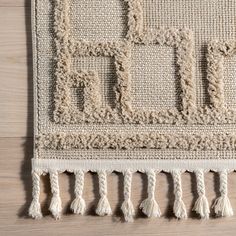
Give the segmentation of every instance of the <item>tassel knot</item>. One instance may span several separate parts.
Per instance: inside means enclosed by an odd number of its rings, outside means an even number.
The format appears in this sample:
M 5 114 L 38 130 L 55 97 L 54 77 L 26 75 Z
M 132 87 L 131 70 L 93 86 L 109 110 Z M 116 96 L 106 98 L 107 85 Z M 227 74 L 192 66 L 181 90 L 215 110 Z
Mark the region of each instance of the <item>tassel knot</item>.
M 122 211 L 123 211 L 124 217 L 127 222 L 133 222 L 133 218 L 134 214 L 135 214 L 133 205 L 131 199 L 131 190 L 132 176 L 132 172 L 129 170 L 128 170 L 124 172 L 124 201 L 121 207 Z
M 159 206 L 156 201 L 155 198 L 155 192 L 156 178 L 156 174 L 154 170 L 150 170 L 147 174 L 148 178 L 148 198 L 144 200 L 143 201 L 140 206 L 140 209 L 142 209 L 143 213 L 147 215 L 149 217 L 159 217 L 161 216 L 161 212 Z
M 49 208 L 49 209 L 54 217 L 56 218 L 54 219 L 60 219 L 61 215 L 62 208 L 61 203 L 61 199 L 59 193 L 59 187 L 58 176 L 58 172 L 56 171 L 52 171 L 51 170 L 50 175 L 51 191 L 53 195 L 52 198 Z
M 107 196 L 107 178 L 106 171 L 100 171 L 99 173 L 98 171 L 99 185 L 99 190 L 101 198 L 100 199 L 98 203 L 97 209 L 96 210 L 96 214 L 101 215 L 99 216 L 111 215 L 112 213 L 112 212 Z
M 204 219 L 208 219 L 210 211 L 208 201 L 205 195 L 205 187 L 204 178 L 204 174 L 202 170 L 196 170 L 195 173 L 197 182 L 197 186 L 198 198 L 195 203 L 193 210 L 197 212 L 200 216 L 200 217 Z
M 32 218 L 37 219 L 41 219 L 42 217 L 42 215 L 41 208 L 39 200 L 40 194 L 40 177 L 41 173 L 38 171 L 34 170 L 33 172 L 32 170 L 32 176 L 33 188 L 32 195 L 33 199 L 30 206 L 29 210 L 29 214 Z
M 229 217 L 229 216 L 233 216 L 233 210 L 230 201 L 228 197 L 227 176 L 227 172 L 228 171 L 224 170 L 219 173 L 220 175 L 220 192 L 221 196 L 215 200 L 215 202 L 213 205 L 215 212 L 218 216 Z
M 187 217 L 187 213 L 185 205 L 182 199 L 182 191 L 181 176 L 181 172 L 178 170 L 174 170 L 171 172 L 174 184 L 174 192 L 175 198 L 173 210 L 175 215 L 178 219 L 186 219 Z
M 74 193 L 75 191 L 75 198 L 71 204 L 70 209 L 71 207 L 72 212 L 76 214 L 80 214 L 82 215 L 84 214 L 86 209 L 86 205 L 84 200 L 82 196 L 83 192 L 84 184 L 84 172 L 81 170 L 79 170 L 79 171 L 75 173 L 75 188 Z

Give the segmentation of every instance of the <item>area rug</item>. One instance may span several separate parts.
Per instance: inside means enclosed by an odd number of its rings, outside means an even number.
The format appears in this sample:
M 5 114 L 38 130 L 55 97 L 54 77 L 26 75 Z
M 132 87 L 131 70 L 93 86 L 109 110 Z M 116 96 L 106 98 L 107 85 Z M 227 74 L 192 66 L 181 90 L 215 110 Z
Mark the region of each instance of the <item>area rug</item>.
M 74 173 L 75 179 L 75 198 L 71 204 L 71 210 L 76 214 L 85 214 L 87 200 L 83 198 L 84 174 L 89 171 L 98 173 L 100 198 L 95 212 L 101 216 L 112 214 L 107 193 L 107 175 L 114 171 L 123 173 L 123 187 L 124 201 L 121 207 L 125 220 L 131 222 L 134 216 L 134 207 L 132 203 L 132 176 L 134 172 L 143 172 L 148 176 L 147 197 L 139 206 L 148 217 L 158 217 L 162 215 L 154 193 L 158 173 L 162 171 L 172 173 L 174 197 L 173 212 L 178 219 L 187 219 L 187 211 L 182 197 L 181 174 L 186 171 L 195 172 L 198 197 L 193 210 L 197 212 L 201 218 L 209 218 L 209 204 L 205 193 L 204 174 L 210 170 L 219 173 L 219 196 L 213 205 L 216 216 L 233 216 L 233 209 L 228 198 L 227 179 L 228 173 L 236 169 L 236 49 L 236 1 L 227 0 L 76 0 L 32 0 L 32 21 L 34 66 L 34 156 L 32 160 L 33 200 L 28 213 L 35 219 L 42 217 L 40 202 L 40 176 L 49 172 L 52 196 L 49 209 L 56 219 L 60 218 L 62 209 L 60 195 L 58 174 L 67 171 Z

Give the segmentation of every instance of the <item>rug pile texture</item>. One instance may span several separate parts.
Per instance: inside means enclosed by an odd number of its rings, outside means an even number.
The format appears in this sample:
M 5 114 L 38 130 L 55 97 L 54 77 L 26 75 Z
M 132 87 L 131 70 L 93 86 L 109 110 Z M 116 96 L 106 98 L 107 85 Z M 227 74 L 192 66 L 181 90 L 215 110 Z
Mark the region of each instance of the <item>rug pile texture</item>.
M 233 208 L 228 197 L 227 180 L 228 173 L 236 169 L 236 1 L 228 0 L 86 0 L 32 0 L 32 19 L 34 63 L 34 156 L 32 160 L 33 200 L 28 213 L 34 218 L 42 218 L 40 202 L 40 176 L 49 172 L 52 196 L 50 210 L 55 219 L 60 218 L 62 209 L 60 195 L 58 174 L 67 171 L 74 173 L 75 179 L 75 198 L 71 205 L 71 210 L 77 214 L 85 214 L 87 200 L 83 198 L 84 174 L 89 171 L 98 173 L 100 199 L 95 213 L 101 216 L 112 214 L 107 193 L 107 175 L 113 171 L 122 172 L 124 176 L 123 183 L 124 201 L 121 207 L 126 221 L 133 221 L 134 209 L 132 202 L 132 174 L 137 171 L 145 173 L 148 179 L 147 198 L 141 203 L 140 208 L 149 217 L 161 217 L 161 212 L 154 193 L 158 173 L 162 171 L 171 173 L 173 179 L 175 200 L 172 210 L 178 219 L 187 219 L 187 211 L 182 197 L 181 174 L 186 171 L 194 172 L 196 176 L 196 186 L 198 197 L 193 210 L 197 212 L 201 218 L 209 218 L 209 205 L 205 194 L 204 173 L 211 170 L 219 174 L 220 184 L 219 189 L 220 195 L 214 203 L 215 214 L 219 216 L 233 216 Z

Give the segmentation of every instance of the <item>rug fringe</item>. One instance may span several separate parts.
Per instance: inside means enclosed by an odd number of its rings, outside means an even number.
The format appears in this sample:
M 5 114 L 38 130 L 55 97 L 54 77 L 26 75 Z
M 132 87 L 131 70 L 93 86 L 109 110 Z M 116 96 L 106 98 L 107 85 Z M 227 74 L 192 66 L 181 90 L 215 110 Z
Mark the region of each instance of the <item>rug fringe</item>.
M 133 222 L 133 217 L 135 214 L 134 208 L 131 199 L 131 190 L 132 176 L 132 172 L 129 170 L 128 170 L 124 172 L 124 201 L 121 207 L 121 209 L 124 215 L 125 221 L 129 222 Z
M 185 205 L 182 199 L 182 190 L 181 175 L 181 171 L 179 170 L 174 170 L 171 172 L 172 176 L 174 185 L 174 191 L 175 199 L 174 204 L 173 211 L 175 215 L 178 219 L 186 219 L 187 217 L 187 213 Z
M 160 217 L 161 213 L 160 208 L 155 198 L 156 176 L 159 171 L 151 169 L 145 172 L 148 180 L 147 198 L 142 201 L 140 208 L 147 217 Z M 221 195 L 215 201 L 213 206 L 216 216 L 228 217 L 233 215 L 233 210 L 228 195 L 228 184 L 227 182 L 228 170 L 219 170 L 220 184 L 219 190 Z M 205 192 L 204 174 L 205 170 L 199 169 L 193 171 L 196 177 L 197 189 L 198 197 L 192 210 L 197 212 L 202 219 L 209 219 L 210 210 L 208 201 Z M 173 169 L 169 171 L 171 173 L 173 181 L 173 191 L 175 198 L 173 208 L 173 212 L 178 219 L 187 219 L 187 211 L 183 199 L 181 178 L 181 174 L 185 170 Z M 122 213 L 123 211 L 125 221 L 129 222 L 133 222 L 135 212 L 131 197 L 131 192 L 132 178 L 133 170 L 128 169 L 123 172 L 124 178 L 124 189 L 123 187 L 124 201 L 121 207 Z M 75 184 L 74 188 L 75 198 L 72 202 L 70 208 L 73 213 L 83 215 L 86 210 L 86 204 L 83 198 L 84 178 L 84 173 L 89 170 L 78 170 L 73 172 L 75 176 Z M 97 171 L 99 182 L 99 190 L 100 198 L 97 206 L 96 213 L 101 216 L 110 215 L 113 213 L 107 196 L 108 191 L 107 188 L 107 178 L 108 170 L 100 170 Z M 49 209 L 55 219 L 60 219 L 62 210 L 62 208 L 59 187 L 58 170 L 52 170 L 48 170 L 50 178 L 52 197 Z M 43 218 L 42 217 L 40 202 L 40 176 L 44 173 L 43 170 L 33 169 L 32 174 L 33 188 L 32 195 L 33 199 L 29 209 L 29 214 L 32 218 L 37 219 Z
M 210 210 L 209 208 L 209 204 L 207 199 L 205 195 L 205 189 L 204 174 L 203 170 L 198 170 L 194 171 L 196 178 L 197 183 L 197 187 L 198 199 L 197 199 L 193 208 L 193 212 L 194 211 L 199 214 L 202 219 L 208 219 L 209 217 Z
M 29 211 L 29 216 L 30 216 L 35 219 L 41 219 L 42 217 L 42 215 L 41 208 L 39 200 L 40 194 L 40 179 L 41 171 L 35 170 L 32 171 L 32 176 L 33 188 L 32 195 L 33 199 L 30 206 Z
M 221 196 L 215 200 L 215 202 L 213 206 L 216 214 L 218 216 L 227 217 L 232 216 L 234 215 L 232 207 L 230 201 L 228 197 L 228 187 L 227 176 L 228 174 L 226 170 L 219 172 L 220 182 L 220 192 Z
M 49 208 L 52 214 L 55 219 L 60 219 L 61 215 L 62 208 L 61 204 L 61 200 L 60 195 L 59 188 L 58 171 L 50 171 L 49 176 L 50 176 L 50 180 L 52 196 L 51 202 Z
M 82 196 L 83 192 L 84 184 L 84 171 L 80 170 L 75 173 L 75 188 L 74 192 L 75 194 L 75 198 L 72 202 L 70 207 L 73 213 L 82 215 L 84 214 L 86 209 L 86 205 L 85 201 Z
M 97 209 L 96 210 L 96 214 L 101 216 L 110 215 L 112 214 L 112 210 L 111 209 L 110 204 L 107 197 L 107 175 L 106 171 L 100 171 L 98 172 L 99 184 L 99 192 L 101 197 L 98 203 Z
M 159 206 L 156 201 L 155 198 L 155 192 L 156 178 L 156 174 L 154 170 L 151 170 L 146 173 L 148 177 L 148 195 L 147 199 L 143 200 L 141 204 L 140 205 L 140 209 L 142 209 L 142 212 L 149 217 L 159 217 L 161 216 L 161 212 Z

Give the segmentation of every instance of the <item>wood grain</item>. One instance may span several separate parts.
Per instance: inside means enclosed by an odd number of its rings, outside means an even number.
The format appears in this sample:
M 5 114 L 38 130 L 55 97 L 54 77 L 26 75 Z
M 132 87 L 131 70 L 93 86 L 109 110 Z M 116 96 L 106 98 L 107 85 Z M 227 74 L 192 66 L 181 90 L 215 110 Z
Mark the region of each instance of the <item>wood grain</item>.
M 32 85 L 33 81 L 32 74 L 31 45 L 30 39 L 31 35 L 30 28 L 30 13 L 29 8 L 19 7 L 0 7 L 0 53 L 0 82 L 1 94 L 0 111 L 1 109 L 0 118 L 0 137 L 23 137 L 30 135 L 27 130 L 31 130 L 31 137 L 32 135 Z
M 227 218 L 212 218 L 207 221 L 198 220 L 196 215 L 190 211 L 196 198 L 195 179 L 192 174 L 187 173 L 183 174 L 183 197 L 189 211 L 190 219 L 183 221 L 179 221 L 174 218 L 172 212 L 173 200 L 173 187 L 170 175 L 162 173 L 157 176 L 157 184 L 156 195 L 162 211 L 166 215 L 160 219 L 147 219 L 138 209 L 138 205 L 146 196 L 146 175 L 136 173 L 133 180 L 132 195 L 133 202 L 136 208 L 136 218 L 134 223 L 128 224 L 123 222 L 121 213 L 119 209 L 122 202 L 122 175 L 113 173 L 109 176 L 108 195 L 114 213 L 113 217 L 101 217 L 95 216 L 94 212 L 98 199 L 98 180 L 96 174 L 86 173 L 84 197 L 89 207 L 85 217 L 72 215 L 69 210 L 69 205 L 73 197 L 73 187 L 74 179 L 72 174 L 60 174 L 60 181 L 61 195 L 63 203 L 63 215 L 61 221 L 54 221 L 47 210 L 51 198 L 49 185 L 48 176 L 42 177 L 41 192 L 41 201 L 45 217 L 39 222 L 26 217 L 31 198 L 31 191 L 30 160 L 32 156 L 32 149 L 33 145 L 32 136 L 32 71 L 30 32 L 30 1 L 16 0 L 0 0 L 0 111 L 0 228 L 0 235 L 80 235 L 84 236 L 95 235 L 138 235 L 142 236 L 155 235 L 200 235 L 219 236 L 223 234 L 228 236 L 235 235 L 236 230 L 235 217 Z M 207 196 L 210 202 L 218 195 L 218 179 L 216 174 L 208 173 L 206 176 Z M 229 175 L 229 194 L 232 205 L 236 210 L 236 173 Z
M 30 5 L 30 1 L 32 0 L 1 0 L 0 3 L 0 7 L 21 7 L 28 6 Z

